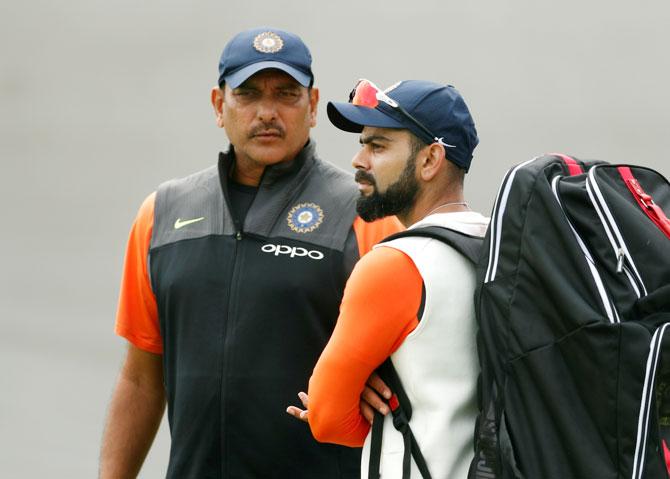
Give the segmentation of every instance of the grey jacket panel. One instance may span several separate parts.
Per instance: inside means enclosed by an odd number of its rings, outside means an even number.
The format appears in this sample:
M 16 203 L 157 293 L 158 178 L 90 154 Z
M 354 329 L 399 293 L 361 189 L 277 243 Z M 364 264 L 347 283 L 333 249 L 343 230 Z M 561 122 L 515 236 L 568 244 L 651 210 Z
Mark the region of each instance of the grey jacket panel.
M 351 175 L 316 157 L 314 141 L 310 142 L 293 161 L 270 166 L 266 169 L 253 202 L 246 216 L 242 232 L 264 237 L 281 237 L 305 242 L 338 251 L 343 251 L 355 217 L 356 186 Z M 214 166 L 184 178 L 169 181 L 161 185 L 157 190 L 151 248 L 183 240 L 198 238 L 210 235 L 232 235 L 237 232 L 222 189 L 228 187 L 220 178 L 230 170 L 234 155 L 232 151 L 222 154 L 219 166 Z
M 251 233 L 257 229 L 263 236 L 274 237 L 281 237 L 303 241 L 342 252 L 355 217 L 355 209 L 356 187 L 352 176 L 315 157 L 307 160 L 303 167 L 304 175 L 299 175 L 294 183 L 287 186 L 287 196 L 283 204 L 273 204 L 269 197 L 271 190 L 262 188 L 259 192 L 254 205 L 260 214 L 251 216 L 245 225 Z M 262 223 L 257 220 L 267 216 L 262 214 L 266 207 L 274 209 L 274 221 Z
M 198 238 L 210 235 L 233 234 L 235 229 L 229 215 L 224 213 L 224 200 L 221 190 L 217 166 L 213 166 L 184 178 L 171 180 L 160 185 L 157 191 L 154 216 L 154 225 L 150 248 L 152 249 L 167 244 L 182 240 Z

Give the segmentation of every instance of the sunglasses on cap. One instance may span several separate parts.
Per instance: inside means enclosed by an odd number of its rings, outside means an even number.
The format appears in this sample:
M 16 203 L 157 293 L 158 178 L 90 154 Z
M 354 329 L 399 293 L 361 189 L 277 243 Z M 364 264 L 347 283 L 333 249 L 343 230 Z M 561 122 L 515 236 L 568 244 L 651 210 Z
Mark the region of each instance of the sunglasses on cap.
M 349 95 L 349 103 L 358 106 L 372 108 L 376 108 L 381 101 L 401 114 L 408 120 L 412 122 L 416 127 L 435 142 L 446 147 L 455 148 L 456 146 L 444 142 L 442 137 L 438 137 L 435 135 L 417 119 L 373 83 L 366 79 L 360 79 Z

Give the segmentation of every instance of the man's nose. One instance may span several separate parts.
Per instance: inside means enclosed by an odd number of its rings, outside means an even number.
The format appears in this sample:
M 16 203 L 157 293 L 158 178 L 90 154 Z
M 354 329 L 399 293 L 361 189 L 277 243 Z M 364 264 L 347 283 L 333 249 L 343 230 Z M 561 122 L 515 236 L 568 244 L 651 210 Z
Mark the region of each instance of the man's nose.
M 276 119 L 277 115 L 277 106 L 275 101 L 271 99 L 267 98 L 261 100 L 258 104 L 257 115 L 259 119 L 264 122 L 268 122 Z
M 354 156 L 351 162 L 352 166 L 356 169 L 366 170 L 366 171 L 370 168 L 370 164 L 368 160 L 368 155 L 365 148 L 361 148 Z

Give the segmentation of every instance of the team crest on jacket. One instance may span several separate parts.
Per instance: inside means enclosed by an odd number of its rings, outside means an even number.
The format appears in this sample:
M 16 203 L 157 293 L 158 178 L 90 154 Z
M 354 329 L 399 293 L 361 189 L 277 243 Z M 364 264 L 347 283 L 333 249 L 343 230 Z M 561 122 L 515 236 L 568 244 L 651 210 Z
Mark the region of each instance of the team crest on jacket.
M 254 38 L 253 45 L 256 50 L 263 53 L 275 53 L 279 51 L 283 48 L 283 41 L 280 36 L 273 32 L 268 31 L 259 34 Z
M 324 214 L 321 208 L 317 204 L 311 203 L 300 203 L 292 208 L 289 212 L 287 218 L 287 223 L 291 230 L 300 233 L 308 233 L 313 231 L 320 226 L 324 218 Z

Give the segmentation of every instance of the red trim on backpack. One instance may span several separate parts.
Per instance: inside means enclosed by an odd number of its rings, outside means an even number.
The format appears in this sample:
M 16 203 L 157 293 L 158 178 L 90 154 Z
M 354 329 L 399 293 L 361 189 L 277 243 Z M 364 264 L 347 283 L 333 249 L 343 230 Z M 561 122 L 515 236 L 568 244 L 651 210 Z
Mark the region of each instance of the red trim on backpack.
M 560 157 L 568 168 L 570 176 L 578 175 L 584 173 L 583 169 L 579 163 L 573 158 L 563 154 L 557 153 L 553 153 L 553 155 Z
M 667 445 L 666 440 L 662 439 L 663 452 L 664 460 L 668 474 L 670 474 L 670 450 Z
M 644 191 L 638 180 L 634 177 L 632 172 L 629 167 L 622 166 L 617 168 L 624 182 L 643 211 L 670 240 L 670 221 L 660 207 L 654 203 L 653 198 Z
M 389 406 L 391 410 L 391 411 L 395 411 L 399 406 L 399 401 L 396 395 L 394 393 L 389 400 Z

